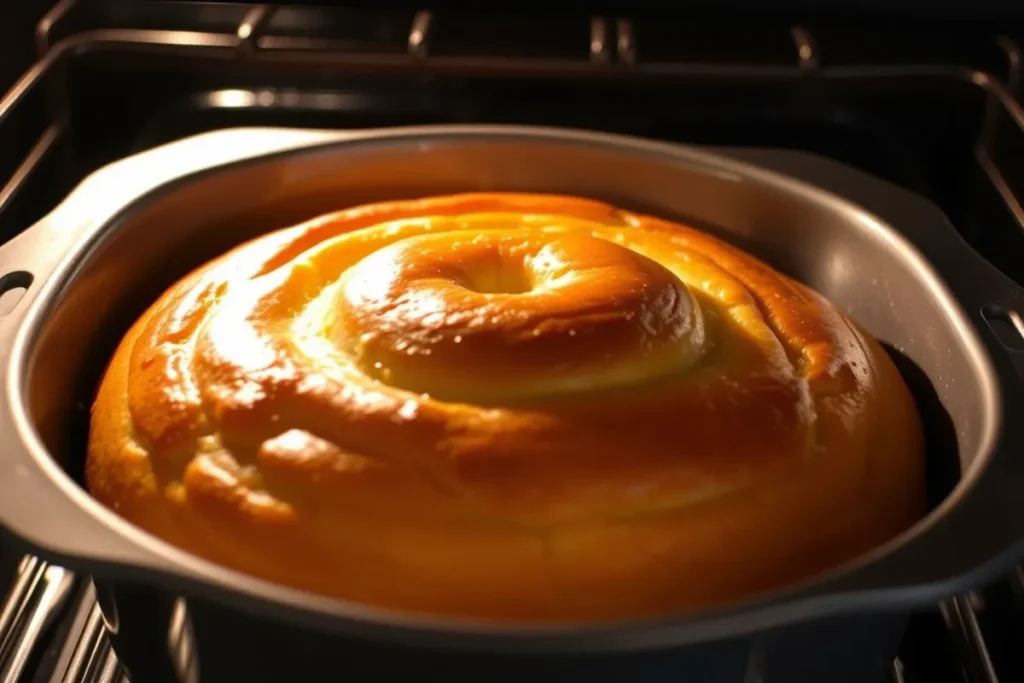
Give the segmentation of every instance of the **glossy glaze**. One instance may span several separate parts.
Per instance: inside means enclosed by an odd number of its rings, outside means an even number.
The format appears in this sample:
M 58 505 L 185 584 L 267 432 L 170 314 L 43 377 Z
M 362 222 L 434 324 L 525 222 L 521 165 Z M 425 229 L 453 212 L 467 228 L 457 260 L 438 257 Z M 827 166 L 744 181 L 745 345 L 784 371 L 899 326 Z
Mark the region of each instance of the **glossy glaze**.
M 855 556 L 906 528 L 923 512 L 923 448 L 920 422 L 902 379 L 878 344 L 820 296 L 734 248 L 694 229 L 580 198 L 549 195 L 477 194 L 385 203 L 341 211 L 248 243 L 184 278 L 156 302 L 126 334 L 103 379 L 93 411 L 86 479 L 92 494 L 126 518 L 185 549 L 262 577 L 353 601 L 437 614 L 524 621 L 587 621 L 629 618 L 700 608 L 796 580 Z

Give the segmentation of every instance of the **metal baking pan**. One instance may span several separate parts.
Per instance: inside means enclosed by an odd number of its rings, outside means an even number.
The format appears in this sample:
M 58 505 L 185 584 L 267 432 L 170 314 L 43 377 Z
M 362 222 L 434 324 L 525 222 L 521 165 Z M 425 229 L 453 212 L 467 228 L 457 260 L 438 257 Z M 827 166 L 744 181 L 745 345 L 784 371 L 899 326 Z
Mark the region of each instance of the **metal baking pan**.
M 1024 382 L 1024 358 L 1004 332 L 1018 323 L 1024 291 L 969 249 L 935 207 L 897 188 L 819 157 L 768 150 L 711 151 L 590 132 L 524 127 L 442 126 L 343 132 L 267 129 L 227 129 L 171 143 L 105 167 L 86 179 L 57 209 L 0 249 L 0 290 L 25 289 L 0 322 L 0 521 L 29 551 L 93 575 L 116 649 L 130 667 L 140 649 L 167 651 L 167 624 L 183 622 L 179 595 L 186 596 L 201 679 L 273 672 L 297 680 L 294 665 L 345 666 L 348 672 L 429 671 L 438 675 L 539 680 L 585 675 L 605 680 L 643 680 L 641 664 L 709 680 L 747 680 L 752 670 L 764 681 L 861 680 L 890 663 L 905 612 L 967 589 L 1008 569 L 1024 552 Z M 918 525 L 868 554 L 809 581 L 703 613 L 645 622 L 593 627 L 515 627 L 412 616 L 327 599 L 252 578 L 189 555 L 128 524 L 91 498 L 80 485 L 90 402 L 102 369 L 126 327 L 156 296 L 187 270 L 247 238 L 345 205 L 466 190 L 546 191 L 578 194 L 704 227 L 832 298 L 888 346 L 914 393 L 927 425 L 931 511 Z

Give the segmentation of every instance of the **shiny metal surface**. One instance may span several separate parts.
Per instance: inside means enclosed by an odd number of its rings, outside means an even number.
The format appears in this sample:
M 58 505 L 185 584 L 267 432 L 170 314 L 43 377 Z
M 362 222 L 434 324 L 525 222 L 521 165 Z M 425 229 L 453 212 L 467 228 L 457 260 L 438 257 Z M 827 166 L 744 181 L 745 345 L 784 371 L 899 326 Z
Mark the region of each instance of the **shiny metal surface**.
M 69 637 L 49 679 L 54 682 L 71 683 L 130 683 L 127 674 L 119 663 L 110 643 L 93 589 L 90 583 L 79 598 Z
M 0 261 L 17 262 L 40 280 L 20 305 L 26 318 L 13 345 L 7 389 L 15 420 L 12 426 L 29 444 L 39 470 L 26 469 L 22 486 L 5 489 L 11 530 L 29 540 L 44 535 L 62 554 L 172 573 L 195 589 L 216 590 L 224 597 L 259 596 L 301 608 L 306 617 L 345 615 L 364 629 L 372 623 L 388 632 L 396 619 L 370 610 L 320 601 L 203 563 L 135 530 L 93 501 L 58 469 L 46 451 L 61 453 L 61 444 L 38 442 L 20 400 L 19 368 L 26 367 L 51 317 L 87 309 L 69 303 L 57 312 L 70 276 L 103 284 L 110 292 L 140 289 L 188 243 L 190 259 L 204 257 L 194 247 L 224 248 L 197 234 L 220 221 L 238 221 L 244 214 L 246 234 L 343 204 L 468 189 L 544 190 L 586 194 L 724 230 L 736 241 L 831 295 L 883 339 L 900 337 L 900 324 L 875 308 L 863 289 L 843 286 L 849 270 L 828 265 L 857 257 L 855 242 L 888 244 L 870 255 L 877 270 L 891 280 L 884 290 L 893 310 L 936 305 L 936 314 L 954 322 L 958 337 L 943 338 L 937 347 L 962 349 L 978 380 L 961 377 L 960 382 L 995 383 L 987 358 L 1004 365 L 999 355 L 987 356 L 932 271 L 905 239 L 932 257 L 952 255 L 956 239 L 950 228 L 928 222 L 926 208 L 913 201 L 882 201 L 879 211 L 895 211 L 902 236 L 854 204 L 767 170 L 696 149 L 613 136 L 553 129 L 469 126 L 398 129 L 352 132 L 250 129 L 217 132 L 174 143 L 116 163 L 89 177 L 53 214 L 0 250 Z M 942 593 L 943 572 L 968 572 L 1008 539 L 995 528 L 1013 520 L 985 519 L 993 533 L 986 538 L 958 537 L 959 550 L 951 554 L 948 539 L 940 541 L 939 523 L 988 502 L 977 486 L 1001 474 L 972 480 L 989 470 L 985 449 L 999 427 L 999 404 L 1020 390 L 1000 382 L 1003 398 L 983 393 L 959 409 L 980 411 L 960 427 L 965 458 L 979 458 L 965 473 L 965 482 L 923 526 L 862 559 L 847 570 L 778 598 L 700 619 L 644 628 L 599 639 L 591 632 L 576 643 L 630 648 L 642 643 L 711 638 L 831 611 L 921 601 L 901 586 L 936 581 L 924 594 Z M 966 303 L 996 301 L 1013 308 L 1017 290 L 1008 284 L 977 290 L 978 282 L 1002 283 L 1001 277 L 965 252 L 956 259 L 974 284 L 957 290 Z M 19 492 L 38 488 L 52 492 L 46 503 L 61 518 L 76 521 L 59 540 L 31 515 L 14 515 L 19 506 L 40 504 L 37 497 L 19 502 Z M 86 361 L 65 346 L 60 358 L 40 363 L 33 381 L 59 395 L 67 395 L 58 378 Z M 849 196 L 878 194 L 883 188 L 837 170 L 834 176 Z M 143 197 L 150 197 L 140 215 L 101 233 L 97 230 Z M 218 167 L 228 170 L 167 191 L 177 180 Z M 472 627 L 473 638 L 512 632 L 480 626 Z M 110 313 L 94 304 L 88 308 L 93 326 Z M 66 253 L 77 253 L 74 260 L 104 252 L 104 261 L 66 262 Z M 402 618 L 411 635 L 431 622 Z M 912 359 L 929 367 L 929 359 L 910 350 Z M 556 634 L 534 632 L 539 644 Z M 37 247 L 44 238 L 54 245 L 47 252 Z M 246 236 L 221 229 L 223 239 Z M 967 277 L 947 269 L 946 278 Z M 75 322 L 86 336 L 86 319 Z M 255 207 L 253 196 L 271 203 Z M 147 230 L 130 229 L 144 220 Z
M 33 649 L 47 627 L 51 624 L 69 597 L 74 583 L 72 573 L 34 557 L 27 557 L 18 568 L 17 578 L 5 600 L 0 615 L 0 680 L 4 683 L 18 683 L 26 672 L 26 666 Z

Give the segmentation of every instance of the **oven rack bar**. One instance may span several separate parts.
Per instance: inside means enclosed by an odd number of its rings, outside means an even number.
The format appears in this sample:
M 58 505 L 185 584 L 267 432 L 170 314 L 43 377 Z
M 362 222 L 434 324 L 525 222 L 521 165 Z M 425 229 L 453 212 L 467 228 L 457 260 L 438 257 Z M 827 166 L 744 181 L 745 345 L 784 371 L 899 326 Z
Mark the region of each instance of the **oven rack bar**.
M 977 155 L 984 171 L 1011 206 L 1015 216 L 1024 220 L 1024 214 L 1014 192 L 1003 192 L 1009 185 L 990 152 L 998 109 L 1024 134 L 1024 109 L 1017 100 L 1024 63 L 1021 49 L 1005 35 L 993 38 L 1006 63 L 1005 76 L 1001 79 L 983 71 L 955 65 L 919 65 L 893 64 L 822 67 L 819 43 L 806 27 L 791 26 L 792 65 L 770 65 L 643 61 L 637 57 L 637 40 L 629 18 L 592 17 L 588 58 L 561 58 L 461 56 L 434 55 L 430 51 L 432 28 L 438 23 L 430 10 L 419 10 L 412 18 L 404 53 L 341 50 L 338 41 L 267 34 L 264 29 L 280 8 L 269 4 L 252 5 L 232 32 L 122 28 L 95 28 L 74 32 L 54 42 L 51 34 L 73 13 L 77 0 L 61 0 L 38 24 L 36 42 L 41 56 L 0 100 L 0 127 L 37 90 L 61 75 L 61 70 L 72 57 L 85 53 L 119 51 L 143 55 L 224 60 L 247 60 L 261 65 L 340 69 L 348 73 L 403 73 L 497 77 L 702 80 L 713 79 L 793 79 L 813 77 L 831 80 L 858 79 L 887 79 L 911 76 L 952 76 L 972 83 L 988 93 L 993 110 L 979 139 L 985 146 Z M 0 188 L 0 216 L 64 135 L 68 114 L 59 83 L 50 83 L 53 122 L 45 129 L 14 173 Z
M 1007 63 L 1002 79 L 983 71 L 955 65 L 880 64 L 829 67 L 820 65 L 822 51 L 815 37 L 804 27 L 792 26 L 793 62 L 788 66 L 671 62 L 647 62 L 639 59 L 632 21 L 621 17 L 610 23 L 605 17 L 592 17 L 588 58 L 573 59 L 442 56 L 430 54 L 431 31 L 436 22 L 433 14 L 423 9 L 415 14 L 408 32 L 407 49 L 400 54 L 340 50 L 330 41 L 279 36 L 262 33 L 278 8 L 271 5 L 253 5 L 232 32 L 122 28 L 103 28 L 72 32 L 54 43 L 50 34 L 73 12 L 76 0 L 61 0 L 40 22 L 35 39 L 41 56 L 0 100 L 0 127 L 35 93 L 47 86 L 52 119 L 13 174 L 0 187 L 0 217 L 65 135 L 69 112 L 58 80 L 66 63 L 79 54 L 116 51 L 142 55 L 223 60 L 247 60 L 260 65 L 339 69 L 349 73 L 405 73 L 496 77 L 706 80 L 710 79 L 779 80 L 817 78 L 829 80 L 890 79 L 905 77 L 953 77 L 980 87 L 988 94 L 990 111 L 979 139 L 978 163 L 1024 227 L 1024 209 L 992 154 L 997 119 L 1004 116 L 1020 133 L 1024 133 L 1024 110 L 1018 100 L 1023 62 L 1021 49 L 1005 35 L 993 38 Z
M 63 609 L 73 591 L 76 579 L 72 572 L 34 557 L 28 556 L 21 561 L 13 584 L 0 608 L 0 683 L 19 683 L 38 646 Z
M 95 591 L 91 583 L 87 583 L 77 601 L 70 631 L 72 635 L 62 647 L 51 676 L 51 681 L 65 683 L 130 683 L 126 672 L 117 660 L 107 636 L 102 615 L 96 599 Z
M 998 166 L 995 153 L 997 120 L 1006 119 L 1017 134 L 1024 134 L 1024 110 L 1019 101 L 1024 58 L 1018 45 L 1003 35 L 994 39 L 1006 60 L 1006 75 L 1000 78 L 983 71 L 955 65 L 884 64 L 824 67 L 821 56 L 829 53 L 804 26 L 790 27 L 794 61 L 789 65 L 734 64 L 644 61 L 639 55 L 633 20 L 622 17 L 591 17 L 588 44 L 579 59 L 436 55 L 430 49 L 437 21 L 434 13 L 422 9 L 413 15 L 404 52 L 344 51 L 336 41 L 267 34 L 266 28 L 280 7 L 270 4 L 251 5 L 232 32 L 105 27 L 76 31 L 54 40 L 58 28 L 70 21 L 78 0 L 60 0 L 39 23 L 35 36 L 39 58 L 0 99 L 0 129 L 23 103 L 44 88 L 49 88 L 51 120 L 0 190 L 0 217 L 66 135 L 68 113 L 59 83 L 63 67 L 75 56 L 87 52 L 120 51 L 144 55 L 225 60 L 250 60 L 258 64 L 335 69 L 353 73 L 397 73 L 495 77 L 700 80 L 709 79 L 893 79 L 910 76 L 952 76 L 974 84 L 987 92 L 989 109 L 975 151 L 977 163 L 1024 230 L 1024 210 L 1019 196 Z M 46 630 L 68 604 L 77 578 L 69 571 L 35 557 L 25 557 L 0 607 L 0 683 L 19 683 L 27 679 L 26 663 L 44 640 Z M 89 588 L 80 595 L 67 664 L 54 671 L 53 681 L 80 683 L 126 681 L 107 640 L 94 595 Z M 945 602 L 940 608 L 951 634 L 961 648 L 970 683 L 999 683 L 970 595 Z M 902 663 L 894 662 L 893 683 L 904 681 Z

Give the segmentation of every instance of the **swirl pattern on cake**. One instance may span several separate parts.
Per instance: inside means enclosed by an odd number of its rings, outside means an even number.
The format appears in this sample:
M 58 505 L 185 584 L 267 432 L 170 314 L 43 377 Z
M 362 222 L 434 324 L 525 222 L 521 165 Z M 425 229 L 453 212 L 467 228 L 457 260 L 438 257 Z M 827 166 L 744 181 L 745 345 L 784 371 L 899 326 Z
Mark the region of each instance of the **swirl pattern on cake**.
M 923 437 L 910 392 L 878 343 L 823 297 L 728 244 L 692 228 L 575 196 L 481 193 L 388 202 L 347 209 L 253 240 L 196 270 L 169 289 L 126 333 L 101 383 L 92 414 L 86 482 L 93 496 L 142 528 L 200 556 L 265 579 L 359 603 L 429 614 L 502 621 L 587 622 L 637 618 L 703 608 L 788 584 L 861 554 L 910 526 L 924 510 Z

